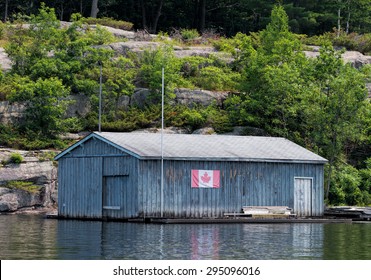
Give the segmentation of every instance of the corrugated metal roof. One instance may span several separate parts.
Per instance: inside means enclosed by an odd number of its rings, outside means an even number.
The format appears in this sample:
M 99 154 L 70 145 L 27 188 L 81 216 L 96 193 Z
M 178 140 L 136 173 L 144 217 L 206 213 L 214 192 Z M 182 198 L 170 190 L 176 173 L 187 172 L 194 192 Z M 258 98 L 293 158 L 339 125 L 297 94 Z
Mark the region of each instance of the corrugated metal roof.
M 185 160 L 198 160 L 257 161 L 280 162 L 298 162 L 325 163 L 327 160 L 304 148 L 284 138 L 272 137 L 242 136 L 214 135 L 164 134 L 164 142 L 163 146 L 164 152 L 164 159 Z M 103 132 L 99 133 L 95 132 L 69 148 L 55 158 L 58 159 L 81 143 L 93 137 L 97 138 L 110 144 L 128 153 L 141 159 L 157 159 L 161 158 L 161 134 L 149 133 L 117 133 Z

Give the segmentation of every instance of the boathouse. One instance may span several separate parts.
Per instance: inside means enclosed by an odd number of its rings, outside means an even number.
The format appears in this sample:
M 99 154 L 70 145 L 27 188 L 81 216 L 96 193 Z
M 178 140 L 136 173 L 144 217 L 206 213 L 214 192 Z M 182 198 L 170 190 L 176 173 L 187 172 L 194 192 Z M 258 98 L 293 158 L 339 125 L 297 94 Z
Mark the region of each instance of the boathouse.
M 284 138 L 243 136 L 164 134 L 161 142 L 161 134 L 143 133 L 122 133 L 94 132 L 55 156 L 58 163 L 58 216 L 69 218 L 125 219 L 158 217 L 171 218 L 205 218 L 222 217 L 226 213 L 240 213 L 243 206 L 288 206 L 299 216 L 322 216 L 324 211 L 323 191 L 324 187 L 324 165 L 327 161 L 314 153 Z

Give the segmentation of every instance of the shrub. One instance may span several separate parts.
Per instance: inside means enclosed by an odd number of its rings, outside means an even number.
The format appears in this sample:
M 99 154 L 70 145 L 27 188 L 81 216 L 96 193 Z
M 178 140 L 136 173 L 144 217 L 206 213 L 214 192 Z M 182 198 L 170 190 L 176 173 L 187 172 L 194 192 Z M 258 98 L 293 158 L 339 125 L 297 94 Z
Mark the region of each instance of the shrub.
M 7 181 L 5 185 L 6 188 L 14 189 L 18 189 L 32 193 L 34 193 L 38 192 L 41 188 L 40 186 L 35 185 L 31 182 L 25 181 Z
M 347 50 L 351 50 L 358 51 L 364 54 L 368 54 L 371 53 L 371 33 L 363 34 L 353 33 L 347 34 L 344 32 L 340 32 L 339 38 L 336 31 L 333 32 L 329 32 L 322 34 L 324 35 L 315 36 L 307 38 L 303 38 L 303 43 L 311 45 L 323 45 L 330 40 L 334 46 L 343 47 L 347 49 Z
M 21 155 L 18 153 L 12 153 L 9 160 L 9 163 L 19 164 L 23 162 L 23 158 L 22 155 Z
M 346 164 L 340 164 L 334 167 L 329 196 L 330 203 L 336 205 L 355 205 L 362 206 L 370 204 L 370 197 L 369 190 L 367 190 L 365 186 L 362 186 L 362 180 L 366 181 L 368 177 L 367 174 L 363 174 L 355 168 L 350 165 Z
M 185 57 L 181 59 L 181 65 L 182 63 L 181 70 L 180 70 L 183 76 L 183 77 L 187 78 L 192 77 L 196 77 L 200 75 L 200 70 L 205 67 L 213 65 L 213 61 L 212 59 L 199 56 L 188 56 L 190 57 Z
M 196 29 L 183 29 L 180 31 L 183 41 L 190 41 L 195 39 L 200 36 L 200 35 Z
M 209 90 L 236 90 L 240 80 L 242 76 L 238 73 L 234 72 L 227 68 L 221 68 L 213 66 L 208 66 L 200 70 L 200 75 L 193 80 L 195 85 L 198 87 Z
M 116 20 L 112 18 L 106 18 L 108 17 L 100 18 L 94 18 L 88 17 L 90 18 L 83 18 L 82 21 L 88 24 L 98 24 L 124 30 L 128 30 L 128 31 L 132 30 L 133 26 L 133 23 L 120 20 Z
M 49 151 L 45 151 L 47 152 L 41 152 L 38 156 L 38 158 L 40 162 L 49 161 L 53 161 L 55 156 L 56 156 L 57 152 Z

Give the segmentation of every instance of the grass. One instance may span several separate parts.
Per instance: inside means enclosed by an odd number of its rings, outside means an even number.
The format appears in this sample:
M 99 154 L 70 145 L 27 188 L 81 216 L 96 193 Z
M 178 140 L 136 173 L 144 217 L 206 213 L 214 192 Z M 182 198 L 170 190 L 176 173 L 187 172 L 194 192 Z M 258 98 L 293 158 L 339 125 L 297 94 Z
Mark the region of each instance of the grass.
M 5 183 L 4 187 L 11 189 L 16 189 L 26 191 L 34 194 L 38 192 L 43 187 L 35 185 L 31 182 L 25 181 L 9 181 Z

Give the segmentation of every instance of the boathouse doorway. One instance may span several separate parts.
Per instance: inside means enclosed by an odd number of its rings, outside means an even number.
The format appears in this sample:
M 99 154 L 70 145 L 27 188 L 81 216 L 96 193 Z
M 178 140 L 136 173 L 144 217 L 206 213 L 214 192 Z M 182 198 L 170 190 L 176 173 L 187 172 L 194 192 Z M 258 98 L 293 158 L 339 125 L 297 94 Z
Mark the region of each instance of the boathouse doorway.
M 312 216 L 312 196 L 313 182 L 313 178 L 309 177 L 295 177 L 294 180 L 294 213 L 298 216 Z
M 130 188 L 128 187 L 129 175 L 121 175 L 117 176 L 103 176 L 102 201 L 102 217 L 106 219 L 126 217 L 130 217 L 134 215 L 133 210 L 136 207 L 132 207 L 130 202 L 132 201 Z

